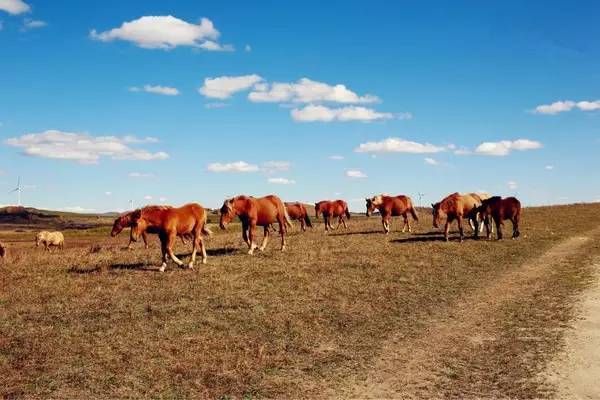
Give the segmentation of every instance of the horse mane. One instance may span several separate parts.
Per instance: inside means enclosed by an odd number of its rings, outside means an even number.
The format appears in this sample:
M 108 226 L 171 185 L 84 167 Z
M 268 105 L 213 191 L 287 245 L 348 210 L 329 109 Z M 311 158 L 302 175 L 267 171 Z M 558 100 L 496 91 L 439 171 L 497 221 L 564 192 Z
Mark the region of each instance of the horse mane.
M 497 202 L 501 200 L 502 199 L 501 196 L 493 196 L 491 197 L 486 199 L 482 201 L 482 206 L 483 206 Z

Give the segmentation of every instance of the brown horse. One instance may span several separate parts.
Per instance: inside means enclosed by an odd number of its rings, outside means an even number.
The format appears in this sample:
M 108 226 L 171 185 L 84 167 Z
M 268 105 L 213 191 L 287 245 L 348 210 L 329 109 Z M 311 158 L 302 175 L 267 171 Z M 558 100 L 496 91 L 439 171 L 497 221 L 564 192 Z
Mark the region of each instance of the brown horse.
M 511 220 L 513 227 L 513 238 L 516 238 L 520 236 L 519 226 L 521 211 L 521 204 L 519 200 L 514 197 L 510 197 L 503 199 L 499 196 L 495 196 L 483 201 L 481 205 L 477 210 L 481 215 L 486 228 L 487 238 L 491 240 L 491 224 L 490 217 L 493 219 L 497 229 L 497 237 L 500 241 L 503 237 L 501 228 L 504 224 L 504 220 Z
M 307 226 L 312 228 L 312 224 L 308 215 L 306 208 L 303 203 L 295 202 L 285 202 L 285 207 L 289 216 L 291 220 L 299 220 L 301 225 L 301 229 L 305 232 Z
M 346 202 L 342 200 L 337 200 L 331 201 L 326 200 L 315 203 L 315 215 L 318 220 L 319 214 L 323 214 L 325 225 L 325 230 L 328 231 L 329 229 L 336 230 L 340 227 L 340 224 L 343 224 L 344 228 L 348 228 L 347 227 L 344 216 L 348 219 L 350 219 L 350 213 Z M 338 219 L 338 224 L 336 228 L 331 225 L 331 221 L 337 217 Z
M 6 247 L 0 242 L 0 260 L 5 258 L 6 257 L 7 253 Z
M 182 266 L 183 262 L 177 258 L 173 252 L 173 247 L 177 236 L 188 234 L 192 236 L 192 253 L 188 268 L 193 268 L 198 248 L 202 255 L 202 263 L 205 264 L 207 259 L 205 246 L 202 235 L 210 235 L 211 231 L 206 226 L 207 214 L 203 207 L 195 203 L 191 203 L 178 208 L 173 207 L 149 206 L 134 211 L 131 217 L 132 223 L 132 235 L 138 237 L 144 232 L 159 234 L 158 235 L 161 242 L 162 262 L 160 269 L 161 272 L 165 271 L 168 255 L 177 265 Z
M 480 234 L 483 230 L 483 225 L 484 227 L 483 221 L 481 215 L 481 213 L 477 212 L 474 219 L 469 219 L 469 223 L 471 228 L 474 233 L 476 229 L 476 225 L 479 224 L 479 232 Z M 477 198 L 479 198 L 481 202 L 492 197 L 491 194 L 484 192 L 475 192 L 473 193 L 469 193 L 467 194 Z M 492 233 L 493 231 L 493 225 L 492 227 Z
M 445 216 L 446 220 L 444 234 L 445 240 L 449 241 L 449 228 L 451 223 L 456 219 L 458 224 L 460 235 L 460 241 L 462 242 L 464 238 L 463 221 L 465 217 L 471 220 L 476 219 L 477 209 L 481 204 L 481 199 L 477 196 L 469 195 L 471 194 L 462 195 L 458 193 L 453 193 L 445 198 L 441 201 L 432 205 L 433 211 L 433 227 L 438 228 L 441 221 Z
M 133 227 L 132 215 L 133 215 L 135 211 L 131 211 L 126 213 L 115 219 L 111 233 L 111 236 L 114 237 L 122 232 L 122 230 L 128 227 L 131 228 Z M 152 233 L 156 234 L 159 231 L 152 231 L 152 228 L 149 228 L 149 231 L 140 232 L 146 249 L 149 249 L 147 233 Z M 137 238 L 133 234 L 133 228 L 130 233 L 130 237 L 127 249 L 131 250 L 133 247 L 133 243 L 137 242 Z M 186 245 L 185 238 L 192 239 L 191 234 L 187 235 L 178 235 L 181 240 L 183 245 Z M 162 207 L 166 209 L 173 208 L 170 206 L 153 206 L 156 207 Z
M 286 243 L 285 237 L 286 231 L 286 225 L 291 226 L 290 218 L 283 203 L 280 198 L 274 195 L 270 195 L 260 198 L 256 198 L 244 195 L 225 200 L 221 208 L 220 227 L 225 230 L 227 226 L 237 215 L 242 223 L 242 237 L 249 247 L 248 254 L 253 255 L 254 251 L 257 247 L 254 242 L 256 225 L 264 227 L 264 237 L 259 250 L 262 251 L 266 248 L 270 232 L 268 227 L 276 222 L 279 224 L 279 230 L 281 237 L 281 251 L 285 251 Z
M 406 227 L 408 227 L 408 232 L 411 232 L 411 227 L 408 218 L 408 213 L 410 213 L 413 219 L 418 222 L 418 216 L 411 200 L 409 196 L 399 195 L 394 197 L 385 195 L 378 195 L 371 198 L 366 198 L 366 214 L 368 218 L 377 208 L 381 214 L 384 233 L 388 234 L 390 231 L 390 224 L 392 216 L 402 216 L 404 221 L 402 232 L 404 234 Z

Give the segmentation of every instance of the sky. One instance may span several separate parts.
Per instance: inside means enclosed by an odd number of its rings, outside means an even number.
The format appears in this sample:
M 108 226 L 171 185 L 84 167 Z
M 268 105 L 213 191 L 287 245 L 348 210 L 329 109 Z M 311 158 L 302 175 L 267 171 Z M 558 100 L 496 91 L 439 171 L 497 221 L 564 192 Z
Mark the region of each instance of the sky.
M 255 195 L 278 194 L 283 200 L 311 202 L 339 197 L 348 201 L 352 210 L 364 211 L 364 198 L 380 193 L 405 194 L 424 205 L 437 201 L 449 193 L 484 191 L 503 196 L 516 195 L 527 205 L 600 201 L 600 31 L 598 2 L 362 1 L 247 2 L 155 1 L 0 0 L 0 206 L 18 202 L 14 189 L 20 176 L 23 205 L 49 209 L 89 212 L 121 211 L 146 204 L 182 204 L 195 201 L 206 207 L 219 207 L 225 198 L 241 194 Z

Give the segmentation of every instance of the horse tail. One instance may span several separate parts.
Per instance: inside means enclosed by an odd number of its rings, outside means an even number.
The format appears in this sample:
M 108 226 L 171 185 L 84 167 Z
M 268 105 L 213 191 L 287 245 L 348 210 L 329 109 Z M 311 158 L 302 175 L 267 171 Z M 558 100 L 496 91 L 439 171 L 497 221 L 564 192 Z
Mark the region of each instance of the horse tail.
M 313 227 L 310 219 L 307 212 L 305 212 L 304 215 L 304 220 L 307 226 L 312 228 Z
M 415 208 L 414 208 L 411 203 L 410 209 L 411 210 L 409 210 L 413 219 L 418 222 L 419 220 L 418 215 Z
M 345 214 L 348 219 L 350 219 L 351 216 L 347 205 L 346 204 L 345 210 Z
M 286 205 L 283 205 L 283 209 L 284 213 L 285 223 L 287 226 L 287 227 L 291 228 L 293 227 L 290 216 L 289 215 L 285 206 Z
M 204 213 L 202 226 L 201 231 L 202 234 L 206 236 L 210 236 L 214 233 L 207 227 L 207 215 L 206 210 Z

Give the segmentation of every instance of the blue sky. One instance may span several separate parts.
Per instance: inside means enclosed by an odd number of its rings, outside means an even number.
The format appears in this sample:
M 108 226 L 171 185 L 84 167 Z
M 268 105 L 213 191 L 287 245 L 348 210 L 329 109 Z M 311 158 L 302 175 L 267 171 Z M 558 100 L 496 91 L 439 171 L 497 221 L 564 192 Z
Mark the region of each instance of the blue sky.
M 0 0 L 0 204 L 15 204 L 16 194 L 8 194 L 21 175 L 24 205 L 57 209 L 106 211 L 127 209 L 129 204 L 198 202 L 208 207 L 218 207 L 227 195 L 276 193 L 286 200 L 347 199 L 355 211 L 364 209 L 363 197 L 383 192 L 412 195 L 425 192 L 424 205 L 452 192 L 485 190 L 500 195 L 517 195 L 528 205 L 600 200 L 600 45 L 599 4 L 593 1 L 564 3 L 535 1 L 475 2 L 416 2 L 365 1 L 246 2 L 82 1 Z

